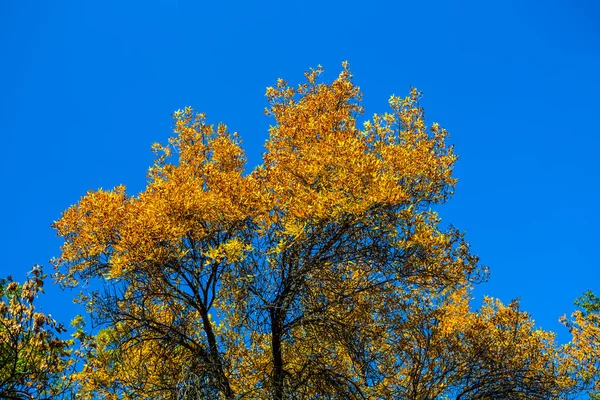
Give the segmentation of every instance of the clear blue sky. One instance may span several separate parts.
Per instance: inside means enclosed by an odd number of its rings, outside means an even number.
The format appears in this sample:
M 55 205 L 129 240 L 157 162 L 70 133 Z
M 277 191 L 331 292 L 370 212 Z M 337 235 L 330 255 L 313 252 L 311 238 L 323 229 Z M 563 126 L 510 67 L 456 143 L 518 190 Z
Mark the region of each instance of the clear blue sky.
M 265 105 L 264 90 L 279 77 L 299 83 L 305 70 L 322 63 L 327 81 L 337 76 L 343 60 L 349 61 L 357 83 L 363 90 L 367 114 L 385 112 L 390 94 L 406 95 L 411 84 L 425 92 L 422 102 L 429 122 L 437 121 L 449 130 L 460 158 L 455 171 L 459 181 L 455 197 L 440 210 L 443 219 L 465 231 L 474 251 L 491 270 L 491 280 L 476 291 L 477 296 L 488 294 L 507 302 L 518 296 L 542 328 L 557 330 L 564 341 L 569 335 L 557 322 L 558 317 L 573 310 L 572 301 L 588 288 L 600 292 L 599 232 L 600 181 L 598 148 L 600 144 L 600 10 L 597 1 L 343 1 L 333 2 L 271 1 L 207 2 L 183 0 L 127 1 L 0 1 L 0 134 L 2 138 L 0 216 L 0 275 L 11 274 L 20 281 L 33 263 L 45 264 L 59 253 L 60 242 L 48 225 L 88 190 L 126 184 L 132 194 L 144 188 L 146 171 L 152 161 L 151 142 L 165 142 L 171 132 L 171 112 L 188 105 L 207 113 L 210 122 L 224 122 L 243 136 L 251 167 L 258 164 L 270 120 L 262 114 Z M 68 298 L 50 287 L 42 302 L 44 310 L 65 321 L 75 312 Z

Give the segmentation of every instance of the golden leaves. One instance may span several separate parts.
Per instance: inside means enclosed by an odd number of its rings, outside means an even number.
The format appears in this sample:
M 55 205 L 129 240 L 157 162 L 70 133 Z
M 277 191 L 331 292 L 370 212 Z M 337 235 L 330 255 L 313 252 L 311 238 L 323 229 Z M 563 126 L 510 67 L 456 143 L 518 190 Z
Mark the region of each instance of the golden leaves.
M 128 196 L 123 187 L 89 192 L 53 225 L 65 240 L 58 266 L 64 284 L 76 284 L 89 278 L 100 278 L 109 290 L 86 300 L 93 314 L 106 320 L 107 327 L 88 340 L 87 363 L 79 377 L 85 397 L 137 396 L 151 390 L 155 398 L 170 398 L 183 387 L 190 390 L 201 381 L 202 388 L 225 398 L 281 398 L 292 389 L 297 397 L 423 398 L 458 395 L 463 388 L 483 398 L 524 398 L 515 392 L 498 391 L 509 382 L 534 386 L 543 399 L 568 387 L 570 373 L 553 368 L 563 360 L 550 333 L 535 329 L 532 319 L 513 303 L 507 306 L 487 298 L 479 311 L 470 311 L 470 285 L 487 274 L 458 229 L 441 227 L 441 219 L 430 207 L 446 201 L 457 183 L 451 172 L 457 157 L 447 143 L 448 133 L 437 124 L 427 125 L 419 100 L 422 94 L 413 88 L 406 97 L 390 96 L 390 111 L 362 122 L 361 89 L 355 85 L 346 61 L 339 76 L 331 84 L 319 82 L 322 67 L 305 72 L 306 82 L 293 86 L 281 79 L 266 90 L 268 116 L 273 117 L 262 165 L 245 174 L 245 157 L 238 134 L 228 132 L 225 125 L 208 125 L 205 115 L 188 107 L 174 113 L 174 135 L 166 145 L 152 144 L 157 159 L 149 170 L 147 188 L 137 196 Z M 472 376 L 479 386 L 473 390 Z
M 600 390 L 600 299 L 591 292 L 589 290 L 574 303 L 581 308 L 574 312 L 570 321 L 565 317 L 561 317 L 561 322 L 568 327 L 572 335 L 572 341 L 565 346 L 565 350 L 568 355 L 568 368 L 580 382 L 584 382 L 588 389 L 592 389 L 597 394 Z
M 350 73 L 345 69 L 331 85 L 317 84 L 316 79 L 321 70 L 307 72 L 308 84 L 293 88 L 283 81 L 278 81 L 277 89 L 269 88 L 266 93 L 271 104 L 270 115 L 275 117 L 277 125 L 271 127 L 265 160 L 266 171 L 262 175 L 264 184 L 274 195 L 273 200 L 277 207 L 288 211 L 290 215 L 302 219 L 336 217 L 341 213 L 359 214 L 376 204 L 400 205 L 425 199 L 441 203 L 452 190 L 455 182 L 450 171 L 456 158 L 444 143 L 446 133 L 436 124 L 430 133 L 426 131 L 422 109 L 416 106 L 420 95 L 415 89 L 407 98 L 402 99 L 392 96 L 390 103 L 395 113 L 373 116 L 373 122 L 365 121 L 363 132 L 356 129 L 356 117 L 362 112 L 359 89 L 353 85 Z M 298 95 L 297 101 L 290 99 Z

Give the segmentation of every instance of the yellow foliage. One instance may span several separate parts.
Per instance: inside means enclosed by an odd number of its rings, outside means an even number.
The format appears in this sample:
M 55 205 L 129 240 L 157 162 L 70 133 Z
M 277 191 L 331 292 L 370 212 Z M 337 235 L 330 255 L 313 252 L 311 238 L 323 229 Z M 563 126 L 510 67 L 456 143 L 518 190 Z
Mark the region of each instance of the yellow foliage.
M 62 284 L 75 286 L 97 278 L 105 288 L 86 300 L 93 317 L 106 325 L 96 336 L 86 337 L 86 365 L 78 375 L 83 398 L 176 398 L 180 396 L 207 398 L 281 399 L 286 398 L 529 398 L 551 398 L 570 389 L 569 375 L 550 333 L 535 330 L 533 321 L 513 303 L 507 306 L 487 298 L 480 311 L 471 312 L 468 298 L 472 284 L 487 276 L 459 230 L 444 227 L 431 207 L 445 202 L 454 190 L 453 166 L 457 158 L 446 141 L 449 134 L 437 124 L 427 125 L 416 88 L 405 97 L 390 97 L 390 111 L 362 122 L 361 94 L 345 62 L 341 74 L 330 84 L 320 83 L 321 66 L 306 73 L 306 82 L 295 87 L 280 79 L 266 90 L 267 114 L 273 118 L 262 164 L 245 175 L 245 157 L 237 133 L 229 133 L 224 125 L 207 125 L 205 115 L 188 108 L 174 113 L 174 135 L 167 145 L 153 144 L 156 160 L 149 170 L 147 188 L 137 196 L 127 196 L 124 187 L 88 193 L 53 225 L 65 240 L 57 266 Z

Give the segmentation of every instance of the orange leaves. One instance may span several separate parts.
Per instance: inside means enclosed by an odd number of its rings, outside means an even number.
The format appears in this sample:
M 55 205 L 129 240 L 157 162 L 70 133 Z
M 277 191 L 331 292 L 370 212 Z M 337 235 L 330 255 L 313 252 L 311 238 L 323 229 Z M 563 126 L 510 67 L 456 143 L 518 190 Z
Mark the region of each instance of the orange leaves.
M 452 192 L 455 181 L 451 176 L 451 168 L 456 158 L 444 142 L 447 133 L 436 124 L 429 133 L 425 127 L 423 111 L 417 105 L 420 95 L 415 89 L 405 100 L 392 96 L 390 103 L 394 113 L 381 116 L 375 115 L 372 122 L 365 122 L 365 130 L 361 131 L 356 128 L 356 118 L 361 113 L 359 88 L 353 85 L 351 73 L 346 68 L 331 85 L 317 83 L 320 69 L 307 72 L 308 83 L 295 88 L 280 80 L 276 88 L 267 89 L 267 96 L 271 104 L 270 115 L 274 116 L 277 124 L 271 128 L 265 156 L 264 186 L 274 193 L 273 201 L 279 209 L 286 210 L 296 218 L 335 218 L 341 213 L 359 214 L 377 204 L 399 205 L 425 200 L 441 202 Z
M 220 362 L 210 311 L 220 291 L 226 266 L 242 259 L 253 248 L 241 236 L 248 218 L 262 211 L 255 178 L 243 175 L 245 158 L 236 134 L 229 134 L 223 124 L 215 128 L 205 123 L 205 117 L 188 108 L 174 114 L 176 136 L 170 139 L 167 146 L 155 144 L 151 147 L 158 157 L 149 172 L 149 181 L 145 190 L 137 196 L 129 197 L 121 186 L 112 191 L 89 192 L 77 205 L 70 208 L 54 226 L 65 239 L 62 257 L 57 261 L 58 277 L 65 284 L 75 285 L 90 278 L 98 278 L 111 288 L 119 287 L 117 291 L 94 296 L 88 303 L 90 312 L 113 321 L 104 333 L 110 342 L 90 341 L 86 367 L 78 376 L 82 395 L 90 397 L 137 393 L 147 386 L 156 389 L 154 398 L 173 398 L 173 386 L 189 372 L 193 375 L 202 371 L 201 363 Z M 189 359 L 196 360 L 186 370 L 179 367 Z M 228 387 L 220 377 L 221 387 Z M 208 335 L 208 345 L 202 340 Z M 166 356 L 172 364 L 164 362 Z
M 551 398 L 573 386 L 564 357 L 550 333 L 535 329 L 533 321 L 513 303 L 507 306 L 488 298 L 478 312 L 470 310 L 471 285 L 487 276 L 459 230 L 442 228 L 440 218 L 430 207 L 446 201 L 457 183 L 451 172 L 457 157 L 447 142 L 448 133 L 436 123 L 428 125 L 419 102 L 421 94 L 413 88 L 407 97 L 390 97 L 390 111 L 362 122 L 361 94 L 346 64 L 333 83 L 320 83 L 321 67 L 305 72 L 306 82 L 293 87 L 281 78 L 265 92 L 273 119 L 262 164 L 245 175 L 245 158 L 239 135 L 228 133 L 225 125 L 208 125 L 205 115 L 188 108 L 174 112 L 174 134 L 167 145 L 153 144 L 156 160 L 149 171 L 147 188 L 137 196 L 126 196 L 123 186 L 110 191 L 90 192 L 53 224 L 65 241 L 58 267 L 63 284 L 77 284 L 89 278 L 100 278 L 106 289 L 85 299 L 93 316 L 107 324 L 94 338 L 77 331 L 87 342 L 85 367 L 78 376 L 83 396 L 172 398 L 179 395 L 221 398 L 329 398 Z M 579 319 L 578 352 L 589 351 L 589 323 Z
M 74 272 L 83 272 L 88 268 L 96 265 L 100 259 L 111 251 L 111 247 L 118 239 L 115 228 L 121 225 L 127 202 L 124 186 L 120 186 L 111 191 L 105 191 L 101 189 L 96 192 L 88 192 L 77 205 L 71 207 L 63 213 L 62 217 L 52 225 L 59 235 L 67 239 L 62 248 L 61 261 L 73 267 L 63 276 L 65 284 L 73 282 L 67 282 Z M 96 271 L 101 273 L 106 272 L 106 268 L 101 269 L 105 271 Z
M 188 238 L 201 239 L 213 234 L 211 224 L 231 224 L 245 219 L 254 208 L 258 197 L 255 192 L 256 183 L 249 177 L 242 177 L 244 156 L 236 134 L 228 134 L 223 124 L 215 131 L 212 126 L 206 124 L 204 115 L 187 108 L 174 114 L 176 135 L 166 147 L 155 143 L 152 147 L 157 154 L 156 164 L 150 169 L 150 181 L 146 190 L 136 197 L 127 197 L 124 187 L 118 187 L 111 191 L 89 192 L 77 205 L 70 208 L 54 225 L 59 235 L 66 237 L 61 262 L 71 266 L 68 270 L 71 276 L 78 273 L 82 276 L 103 274 L 108 278 L 118 278 L 146 263 L 158 265 L 172 257 L 182 257 L 186 253 L 182 242 Z M 170 160 L 176 154 L 176 164 L 171 164 Z
M 306 82 L 293 87 L 280 78 L 274 87 L 267 88 L 268 114 L 274 118 L 262 165 L 244 175 L 245 158 L 238 135 L 228 133 L 224 125 L 207 125 L 205 115 L 188 108 L 174 112 L 174 135 L 167 145 L 153 144 L 156 159 L 149 171 L 147 189 L 135 197 L 127 196 L 122 186 L 111 191 L 90 192 L 54 223 L 59 235 L 66 239 L 58 266 L 66 285 L 97 276 L 116 291 L 90 299 L 91 311 L 111 321 L 110 347 L 99 338 L 80 379 L 90 394 L 119 377 L 135 392 L 135 380 L 159 387 L 159 375 L 148 378 L 142 369 L 129 376 L 123 368 L 159 363 L 150 355 L 160 349 L 185 353 L 191 349 L 202 353 L 193 373 L 209 373 L 209 381 L 229 398 L 233 390 L 251 392 L 260 382 L 282 390 L 284 370 L 307 383 L 306 396 L 314 395 L 339 374 L 358 385 L 362 378 L 350 377 L 362 356 L 385 357 L 376 347 L 392 349 L 389 325 L 405 305 L 435 286 L 464 285 L 477 265 L 459 233 L 439 230 L 437 216 L 423 212 L 424 205 L 445 200 L 455 184 L 450 172 L 455 158 L 445 141 L 446 133 L 435 124 L 429 131 L 418 103 L 419 93 L 414 89 L 407 98 L 390 98 L 392 112 L 375 116 L 359 130 L 357 120 L 363 113 L 360 90 L 354 83 L 346 62 L 339 76 L 330 84 L 319 82 L 321 67 L 306 72 Z M 306 369 L 314 364 L 325 369 L 321 377 Z M 242 385 L 228 381 L 228 376 L 247 379 Z M 218 326 L 210 315 L 219 315 Z M 268 345 L 280 341 L 276 350 Z M 259 320 L 272 326 L 257 326 Z M 277 360 L 287 357 L 285 366 Z

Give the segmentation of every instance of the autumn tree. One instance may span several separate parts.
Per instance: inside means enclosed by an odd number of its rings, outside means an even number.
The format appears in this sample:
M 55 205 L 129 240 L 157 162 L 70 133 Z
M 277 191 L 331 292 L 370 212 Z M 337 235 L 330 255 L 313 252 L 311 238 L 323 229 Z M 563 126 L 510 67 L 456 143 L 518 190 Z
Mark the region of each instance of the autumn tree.
M 59 334 L 66 332 L 63 326 L 50 317 L 35 308 L 34 301 L 42 290 L 45 276 L 41 267 L 37 266 L 32 269 L 29 279 L 22 284 L 12 281 L 11 277 L 0 280 L 0 399 L 55 399 L 66 392 L 69 387 L 68 373 L 75 362 L 76 358 L 72 352 L 73 341 L 62 339 Z
M 370 398 L 543 399 L 564 396 L 575 386 L 551 334 L 535 329 L 532 319 L 513 302 L 507 306 L 489 298 L 479 311 L 471 311 L 469 302 L 471 286 L 487 276 L 459 230 L 445 226 L 432 208 L 449 200 L 456 182 L 451 170 L 457 158 L 447 140 L 448 133 L 437 124 L 426 125 L 419 92 L 413 88 L 407 97 L 390 97 L 390 111 L 362 122 L 361 94 L 345 64 L 338 78 L 329 84 L 317 81 L 322 69 L 307 71 L 305 83 L 293 87 L 281 79 L 265 93 L 269 104 L 266 113 L 274 119 L 261 166 L 245 174 L 245 159 L 238 134 L 228 132 L 224 125 L 208 125 L 205 116 L 188 108 L 174 114 L 175 134 L 166 146 L 155 144 L 156 160 L 150 171 L 146 190 L 133 197 L 123 187 L 89 192 L 75 205 L 67 209 L 54 226 L 65 241 L 56 266 L 61 284 L 76 287 L 93 280 L 103 285 L 101 290 L 80 297 L 101 330 L 87 339 L 85 368 L 78 374 L 79 396 L 113 398 L 365 399 Z
M 567 346 L 573 368 L 576 372 L 576 377 L 586 389 L 590 390 L 590 397 L 594 399 L 600 399 L 600 298 L 591 291 L 587 291 L 580 297 L 576 300 L 575 304 L 579 309 L 573 313 L 570 321 L 565 317 L 560 319 L 569 329 L 572 334 L 573 339 Z

